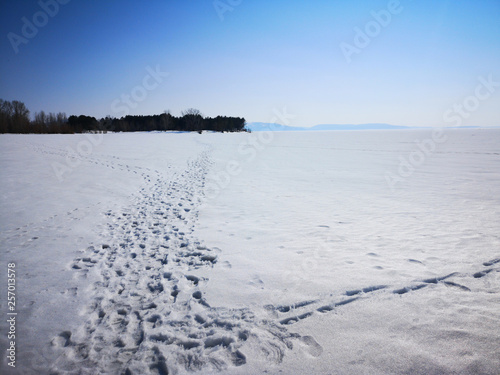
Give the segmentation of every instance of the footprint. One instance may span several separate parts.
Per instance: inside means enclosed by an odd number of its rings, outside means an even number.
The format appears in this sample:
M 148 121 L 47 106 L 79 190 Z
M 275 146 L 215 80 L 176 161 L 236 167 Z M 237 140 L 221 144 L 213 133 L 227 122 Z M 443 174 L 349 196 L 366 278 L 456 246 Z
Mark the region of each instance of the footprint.
M 323 347 L 311 336 L 304 336 L 299 339 L 303 345 L 306 352 L 310 355 L 314 357 L 320 357 L 323 352 Z
M 249 283 L 249 285 L 262 289 L 264 289 L 264 283 L 256 274 Z
M 243 354 L 238 350 L 234 351 L 236 352 L 231 352 L 231 360 L 234 366 L 241 366 L 245 364 L 246 364 L 246 358 L 244 354 Z
M 346 305 L 355 301 L 361 298 L 362 297 L 354 297 L 336 303 L 324 306 L 321 307 L 317 309 L 318 312 L 325 313 L 333 310 L 337 307 Z
M 368 293 L 386 288 L 388 286 L 383 285 L 379 285 L 377 286 L 372 286 L 361 289 L 355 290 L 347 291 L 344 293 L 348 296 L 351 296 L 363 293 Z
M 186 275 L 185 278 L 193 283 L 193 285 L 197 286 L 200 280 L 201 279 L 193 275 Z
M 71 296 L 77 296 L 77 292 L 78 288 L 74 287 L 73 288 L 69 288 L 65 290 L 65 291 L 61 293 L 63 294 L 67 294 Z
M 151 370 L 153 374 L 164 375 L 168 375 L 169 373 L 168 368 L 166 364 L 166 360 L 164 356 L 158 353 L 160 352 L 156 346 L 153 350 L 157 353 L 153 364 L 151 365 L 150 366 L 150 370 Z
M 473 277 L 476 278 L 481 278 L 485 276 L 492 271 L 494 270 L 492 269 L 488 269 L 481 271 L 474 274 Z
M 394 294 L 398 294 L 400 295 L 408 293 L 408 292 L 418 290 L 424 288 L 428 286 L 428 284 L 419 284 L 417 285 L 406 287 L 399 289 L 393 291 Z
M 471 292 L 470 291 L 472 290 L 467 287 L 453 282 L 445 281 L 444 280 L 444 284 L 447 286 L 451 286 L 456 287 L 462 290 Z
M 420 261 L 415 259 L 408 259 L 408 263 L 409 262 L 421 264 L 422 264 L 424 263 Z
M 200 291 L 195 291 L 192 295 L 193 298 L 197 300 L 198 300 L 198 302 L 207 307 L 209 307 L 209 306 L 206 302 L 206 300 L 202 298 L 202 292 Z
M 58 336 L 54 338 L 51 342 L 52 345 L 58 347 L 67 347 L 71 345 L 71 337 L 72 333 L 69 331 L 62 331 Z
M 486 262 L 483 263 L 484 266 L 491 266 L 495 264 L 500 262 L 500 258 L 497 258 L 490 261 Z

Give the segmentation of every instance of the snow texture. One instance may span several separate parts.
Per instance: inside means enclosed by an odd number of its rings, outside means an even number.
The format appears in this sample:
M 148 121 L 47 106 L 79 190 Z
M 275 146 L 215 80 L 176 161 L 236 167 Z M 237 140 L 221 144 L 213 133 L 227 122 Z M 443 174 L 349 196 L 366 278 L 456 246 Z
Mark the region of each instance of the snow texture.
M 2 283 L 6 286 L 6 263 L 17 263 L 17 368 L 8 368 L 6 358 L 0 358 L 1 374 L 258 374 L 262 373 L 369 374 L 496 374 L 500 365 L 500 199 L 500 130 L 448 129 L 437 138 L 431 130 L 410 130 L 236 134 L 140 133 L 93 135 L 2 135 L 0 167 L 2 181 L 1 264 L 5 271 Z M 2 352 L 7 348 L 7 322 L 0 322 Z M 6 298 L 2 294 L 2 314 L 6 311 Z

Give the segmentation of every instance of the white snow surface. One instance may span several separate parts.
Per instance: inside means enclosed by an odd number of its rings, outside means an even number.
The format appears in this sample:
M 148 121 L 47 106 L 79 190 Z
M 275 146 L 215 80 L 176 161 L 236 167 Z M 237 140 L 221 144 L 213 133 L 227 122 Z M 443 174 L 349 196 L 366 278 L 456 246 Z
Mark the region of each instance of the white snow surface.
M 432 130 L 396 130 L 317 132 L 202 133 L 123 133 L 99 135 L 0 135 L 1 218 L 0 257 L 1 275 L 0 374 L 288 374 L 499 374 L 500 359 L 500 129 L 444 129 L 437 139 Z M 16 264 L 16 368 L 8 367 L 7 263 Z

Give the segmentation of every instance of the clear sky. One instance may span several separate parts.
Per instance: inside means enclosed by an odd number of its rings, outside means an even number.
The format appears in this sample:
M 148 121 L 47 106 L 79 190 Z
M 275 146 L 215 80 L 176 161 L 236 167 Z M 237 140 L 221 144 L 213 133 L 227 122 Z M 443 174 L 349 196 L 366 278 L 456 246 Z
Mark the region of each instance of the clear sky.
M 320 0 L 316 1 L 274 0 L 158 0 L 140 1 L 118 0 L 101 1 L 93 0 L 0 0 L 0 99 L 23 101 L 32 112 L 39 111 L 119 117 L 125 114 L 157 114 L 169 109 L 174 116 L 191 107 L 197 108 L 206 116 L 224 115 L 245 117 L 248 122 L 272 122 L 276 110 L 295 116 L 286 123 L 292 126 L 309 126 L 328 123 L 365 123 L 380 122 L 398 125 L 424 126 L 470 125 L 500 126 L 500 0 L 394 0 L 388 1 Z

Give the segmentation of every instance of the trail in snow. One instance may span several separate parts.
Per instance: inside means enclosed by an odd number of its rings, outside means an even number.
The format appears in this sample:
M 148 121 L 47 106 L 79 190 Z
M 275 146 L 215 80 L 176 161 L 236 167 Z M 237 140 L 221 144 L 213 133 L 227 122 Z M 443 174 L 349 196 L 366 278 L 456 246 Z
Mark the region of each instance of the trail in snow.
M 141 172 L 146 183 L 131 206 L 119 212 L 106 211 L 108 222 L 103 244 L 92 244 L 70 265 L 78 277 L 86 278 L 88 273 L 96 271 L 100 279 L 93 287 L 92 304 L 88 308 L 86 324 L 74 332 L 64 331 L 51 341 L 54 349 L 63 352 L 52 368 L 58 373 L 80 373 L 167 374 L 178 369 L 197 370 L 208 368 L 218 370 L 247 364 L 245 345 L 256 349 L 271 362 L 278 363 L 297 341 L 309 348 L 308 352 L 318 357 L 324 349 L 310 336 L 301 336 L 289 331 L 288 326 L 316 314 L 323 314 L 350 303 L 368 298 L 374 292 L 389 292 L 400 295 L 439 283 L 469 291 L 467 287 L 449 280 L 457 274 L 423 280 L 415 284 L 395 289 L 387 285 L 375 285 L 348 291 L 339 295 L 298 302 L 283 306 L 268 305 L 263 307 L 264 314 L 250 310 L 211 306 L 204 296 L 204 286 L 209 281 L 197 271 L 211 269 L 219 261 L 218 249 L 210 249 L 196 236 L 195 229 L 199 206 L 202 201 L 206 175 L 211 164 L 211 148 L 206 146 L 196 159 L 189 162 L 186 170 L 164 177 L 158 171 L 148 170 Z M 484 263 L 487 268 L 469 276 L 479 278 L 496 269 L 492 268 L 500 259 L 495 259 Z M 117 164 L 119 168 L 128 168 L 132 173 L 137 172 L 125 165 Z M 105 163 L 111 168 L 116 167 L 111 160 Z
M 473 274 L 465 275 L 458 272 L 439 277 L 435 277 L 418 281 L 410 285 L 396 289 L 387 285 L 375 285 L 353 290 L 345 291 L 342 295 L 331 298 L 329 301 L 324 299 L 318 300 L 304 301 L 284 306 L 268 306 L 268 309 L 276 311 L 280 319 L 280 324 L 285 325 L 290 325 L 318 313 L 327 313 L 339 307 L 350 303 L 368 298 L 371 293 L 384 290 L 397 295 L 402 295 L 412 291 L 417 291 L 433 284 L 441 283 L 446 286 L 451 287 L 455 287 L 463 291 L 471 292 L 471 289 L 454 281 L 448 281 L 453 277 L 459 277 L 463 279 L 472 278 L 481 278 L 494 271 L 500 273 L 500 267 L 491 267 L 492 266 L 500 262 L 500 257 L 481 264 L 485 267 L 490 267 L 477 272 Z
M 260 348 L 261 352 L 272 361 L 279 362 L 287 349 L 293 346 L 290 340 L 299 336 L 290 333 L 276 322 L 260 320 L 248 309 L 232 309 L 221 307 L 212 307 L 204 297 L 203 287 L 207 280 L 197 275 L 197 270 L 211 268 L 218 262 L 217 249 L 209 249 L 195 236 L 194 228 L 198 215 L 197 209 L 202 199 L 206 173 L 211 164 L 210 148 L 206 147 L 195 160 L 190 161 L 185 171 L 173 173 L 167 180 L 158 173 L 144 174 L 148 186 L 143 188 L 132 206 L 120 212 L 107 211 L 108 225 L 105 242 L 89 246 L 84 253 L 71 264 L 77 276 L 85 278 L 89 272 L 98 272 L 100 280 L 94 285 L 92 303 L 87 314 L 89 318 L 84 327 L 80 327 L 76 332 L 64 331 L 52 341 L 52 345 L 63 353 L 52 368 L 60 373 L 121 373 L 128 374 L 169 373 L 169 369 L 182 368 L 195 371 L 207 367 L 215 369 L 244 365 L 247 358 L 239 348 L 247 341 Z

